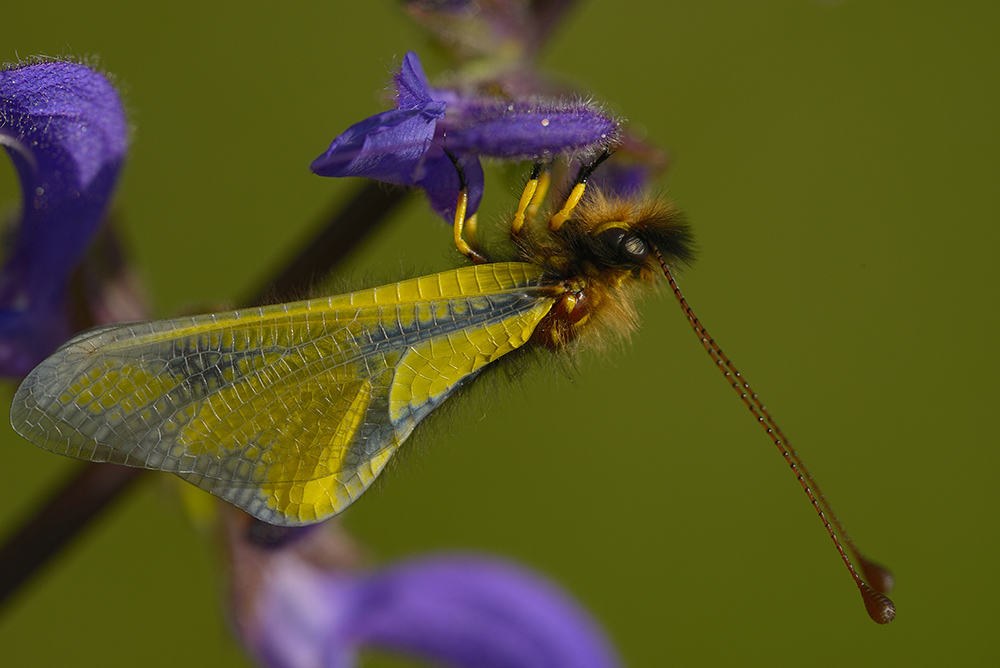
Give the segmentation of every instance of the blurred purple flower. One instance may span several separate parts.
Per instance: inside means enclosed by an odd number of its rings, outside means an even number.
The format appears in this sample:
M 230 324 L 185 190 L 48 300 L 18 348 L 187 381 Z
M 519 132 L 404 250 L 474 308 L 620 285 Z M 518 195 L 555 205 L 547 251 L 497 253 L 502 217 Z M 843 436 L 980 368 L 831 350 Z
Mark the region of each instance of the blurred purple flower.
M 469 187 L 469 213 L 475 213 L 485 187 L 479 156 L 510 160 L 550 160 L 556 155 L 583 154 L 605 147 L 618 136 L 618 123 L 594 105 L 586 102 L 559 102 L 541 98 L 518 100 L 502 97 L 486 97 L 430 87 L 416 53 L 408 52 L 396 77 L 397 108 L 380 113 L 352 126 L 334 140 L 326 152 L 313 161 L 311 169 L 320 176 L 361 176 L 400 185 L 420 187 L 425 190 L 434 210 L 448 221 L 452 221 L 459 188 L 457 171 L 445 152 L 445 148 L 457 157 L 463 167 Z
M 606 163 L 592 175 L 590 183 L 596 186 L 606 193 L 612 193 L 622 197 L 633 197 L 645 191 L 649 186 L 669 165 L 669 156 L 662 150 L 632 136 L 626 130 L 620 139 L 615 151 L 615 159 Z
M 21 181 L 24 208 L 0 276 L 0 375 L 24 375 L 74 332 L 67 311 L 68 278 L 80 260 L 103 217 L 128 147 L 127 121 L 118 94 L 104 75 L 87 66 L 68 62 L 45 62 L 12 67 L 0 72 L 0 142 L 10 154 Z
M 440 45 L 460 61 L 481 60 L 523 60 L 533 57 L 544 45 L 548 37 L 558 26 L 563 16 L 576 4 L 576 0 L 404 0 L 403 4 L 408 14 L 431 33 Z
M 335 525 L 329 525 L 276 549 L 258 547 L 240 537 L 231 550 L 236 621 L 244 640 L 264 665 L 274 668 L 347 668 L 356 665 L 358 651 L 372 649 L 457 668 L 610 668 L 622 665 L 600 628 L 574 601 L 547 581 L 512 564 L 484 556 L 444 555 L 407 560 L 378 570 L 365 571 L 343 565 L 353 557 Z

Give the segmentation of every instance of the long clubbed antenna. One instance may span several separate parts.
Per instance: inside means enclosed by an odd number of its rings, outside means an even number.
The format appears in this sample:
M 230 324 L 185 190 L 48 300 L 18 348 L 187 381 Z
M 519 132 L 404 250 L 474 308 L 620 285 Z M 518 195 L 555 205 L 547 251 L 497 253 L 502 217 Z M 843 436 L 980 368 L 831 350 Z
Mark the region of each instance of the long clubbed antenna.
M 654 247 L 654 251 L 673 292 L 699 339 L 718 367 L 764 429 L 791 468 L 818 514 L 861 593 L 867 613 L 878 624 L 890 623 L 895 618 L 895 606 L 886 595 L 893 587 L 893 577 L 887 569 L 865 558 L 851 538 L 812 476 L 757 395 L 696 317 L 680 290 L 669 267 L 660 253 L 659 249 Z M 854 556 L 871 585 L 866 584 L 858 574 L 844 550 L 844 543 Z

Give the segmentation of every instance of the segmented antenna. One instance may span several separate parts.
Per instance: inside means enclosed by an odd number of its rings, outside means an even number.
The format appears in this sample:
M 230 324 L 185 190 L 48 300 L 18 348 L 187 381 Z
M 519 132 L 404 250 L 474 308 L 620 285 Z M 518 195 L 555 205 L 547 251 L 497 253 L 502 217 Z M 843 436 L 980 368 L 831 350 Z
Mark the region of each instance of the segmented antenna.
M 791 468 L 815 509 L 834 543 L 837 550 L 861 593 L 867 613 L 878 624 L 890 623 L 895 617 L 895 606 L 886 595 L 893 587 L 893 577 L 887 569 L 866 559 L 852 540 L 833 509 L 804 464 L 757 395 L 696 317 L 680 290 L 668 266 L 658 249 L 654 247 L 654 251 L 672 290 L 700 341 L 725 377 L 766 432 Z M 842 541 L 854 556 L 872 587 L 862 580 L 845 552 Z

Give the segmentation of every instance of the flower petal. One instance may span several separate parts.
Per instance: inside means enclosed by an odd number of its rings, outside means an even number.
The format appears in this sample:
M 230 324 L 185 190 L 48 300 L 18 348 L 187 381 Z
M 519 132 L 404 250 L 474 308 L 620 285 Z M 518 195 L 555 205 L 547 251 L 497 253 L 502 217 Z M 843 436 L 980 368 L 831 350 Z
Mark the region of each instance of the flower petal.
M 284 554 L 273 560 L 264 588 L 257 597 L 259 616 L 252 628 L 241 625 L 254 649 L 267 665 L 291 668 L 353 666 L 358 649 L 368 648 L 417 657 L 431 663 L 459 668 L 610 668 L 621 664 L 600 628 L 579 606 L 550 583 L 509 563 L 477 556 L 438 556 L 405 562 L 367 574 L 330 573 Z
M 390 110 L 368 118 L 350 127 L 333 141 L 327 151 L 312 162 L 311 170 L 321 176 L 343 177 L 348 176 L 361 176 L 401 185 L 416 185 L 416 172 L 421 160 L 431 143 L 438 120 L 444 116 L 444 103 L 430 102 L 422 108 L 405 110 Z
M 418 56 L 415 52 L 410 51 L 405 55 L 400 69 L 394 77 L 397 90 L 397 109 L 419 109 L 432 102 L 429 85 Z
M 65 62 L 48 62 L 16 67 L 0 72 L 0 142 L 11 156 L 21 180 L 24 205 L 23 215 L 14 245 L 0 274 L 0 373 L 22 376 L 72 333 L 65 312 L 67 282 L 103 216 L 128 148 L 128 132 L 124 111 L 116 91 L 104 75 L 84 65 Z
M 417 185 L 424 189 L 432 208 L 447 222 L 453 223 L 460 186 L 458 171 L 454 164 L 441 148 L 434 146 L 425 155 Z M 465 174 L 468 191 L 467 216 L 471 216 L 478 210 L 485 187 L 485 178 L 480 161 L 474 155 L 460 154 L 456 156 Z
M 627 197 L 641 193 L 651 186 L 654 182 L 667 168 L 670 162 L 669 157 L 664 151 L 640 138 L 626 134 L 619 141 L 615 149 L 615 159 L 606 163 L 593 174 L 590 183 L 607 193 Z
M 451 666 L 485 668 L 523 668 L 542 666 L 553 668 L 600 668 L 620 665 L 615 653 L 594 621 L 570 599 L 551 584 L 530 573 L 503 562 L 472 556 L 437 557 L 404 563 L 371 575 L 358 587 L 357 598 L 345 621 L 344 638 L 359 645 L 383 648 Z
M 509 160 L 538 160 L 556 155 L 586 152 L 602 149 L 618 138 L 618 122 L 591 103 L 532 103 L 496 101 L 472 101 L 463 106 L 456 105 L 442 126 L 447 138 L 447 146 L 452 150 Z

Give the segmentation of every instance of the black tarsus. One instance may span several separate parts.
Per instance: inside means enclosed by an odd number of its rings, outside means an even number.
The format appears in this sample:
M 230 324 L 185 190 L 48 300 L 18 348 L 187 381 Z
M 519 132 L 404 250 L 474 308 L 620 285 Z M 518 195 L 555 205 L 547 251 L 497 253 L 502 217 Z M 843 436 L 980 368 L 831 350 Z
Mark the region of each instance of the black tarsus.
M 468 193 L 468 183 L 464 168 L 455 154 L 447 148 L 442 149 L 454 166 L 457 172 L 459 180 L 460 192 L 464 191 Z
M 585 184 L 599 166 L 612 155 L 615 151 L 609 149 L 605 149 L 592 163 L 582 165 L 573 183 L 574 187 L 580 184 Z

